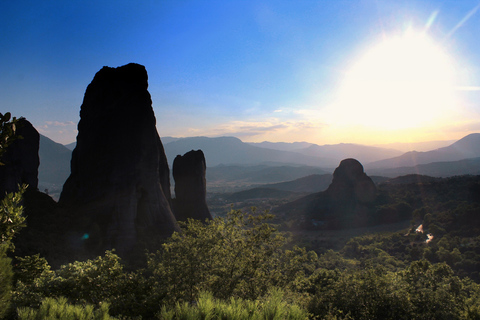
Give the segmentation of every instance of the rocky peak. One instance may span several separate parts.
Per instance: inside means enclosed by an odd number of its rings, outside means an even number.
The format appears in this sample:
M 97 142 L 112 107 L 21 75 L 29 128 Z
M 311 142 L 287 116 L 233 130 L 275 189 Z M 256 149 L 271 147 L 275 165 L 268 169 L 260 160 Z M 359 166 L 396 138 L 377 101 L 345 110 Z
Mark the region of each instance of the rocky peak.
M 18 191 L 18 184 L 28 184 L 30 189 L 36 190 L 38 186 L 38 178 L 39 156 L 38 157 L 40 135 L 30 122 L 23 118 L 20 118 L 17 123 L 17 132 L 16 136 L 21 138 L 16 139 L 7 149 L 0 162 L 4 163 L 0 168 L 0 199 L 7 193 Z
M 185 221 L 189 218 L 203 220 L 212 218 L 206 203 L 206 164 L 204 154 L 200 149 L 196 151 L 192 150 L 184 155 L 179 155 L 174 159 L 173 168 L 173 175 L 175 182 L 175 193 L 174 210 L 177 220 Z
M 96 75 L 87 88 L 81 109 L 76 146 L 72 154 L 71 173 L 64 186 L 59 202 L 65 213 L 72 217 L 71 236 L 79 240 L 82 246 L 94 255 L 106 249 L 116 248 L 120 254 L 128 253 L 139 240 L 153 235 L 168 236 L 178 227 L 171 209 L 169 170 L 163 146 L 156 130 L 156 121 L 152 107 L 152 102 L 148 89 L 148 77 L 144 66 L 136 64 L 130 64 L 117 68 L 103 67 Z
M 374 182 L 366 174 L 361 163 L 355 159 L 350 158 L 341 161 L 338 167 L 335 169 L 332 182 L 327 191 L 332 199 L 335 201 L 342 201 L 366 203 L 372 202 L 376 196 L 376 188 Z

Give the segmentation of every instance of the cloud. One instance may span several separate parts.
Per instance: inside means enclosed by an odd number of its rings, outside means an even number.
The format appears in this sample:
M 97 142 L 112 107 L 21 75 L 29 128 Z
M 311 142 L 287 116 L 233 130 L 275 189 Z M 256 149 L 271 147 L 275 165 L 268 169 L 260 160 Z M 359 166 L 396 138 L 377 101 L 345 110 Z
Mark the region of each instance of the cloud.
M 50 126 L 59 127 L 75 126 L 76 124 L 75 122 L 71 121 L 59 122 L 61 121 L 45 121 L 45 125 L 42 127 L 47 128 Z
M 234 121 L 229 123 L 223 124 L 212 130 L 212 134 L 216 136 L 220 136 L 229 135 L 239 137 L 251 137 L 264 134 L 276 132 L 283 129 L 287 129 L 288 125 L 281 123 L 276 124 L 267 122 L 252 122 L 238 121 Z
M 197 135 L 214 137 L 223 136 L 233 136 L 239 138 L 244 141 L 297 141 L 304 140 L 308 137 L 314 137 L 327 126 L 324 124 L 307 121 L 281 121 L 277 119 L 269 119 L 272 121 L 233 121 L 221 124 L 213 128 L 204 129 L 188 130 L 188 136 Z
M 77 123 L 70 121 L 46 121 L 41 125 L 36 127 L 40 134 L 46 136 L 56 142 L 64 144 L 74 142 L 78 132 L 77 129 Z

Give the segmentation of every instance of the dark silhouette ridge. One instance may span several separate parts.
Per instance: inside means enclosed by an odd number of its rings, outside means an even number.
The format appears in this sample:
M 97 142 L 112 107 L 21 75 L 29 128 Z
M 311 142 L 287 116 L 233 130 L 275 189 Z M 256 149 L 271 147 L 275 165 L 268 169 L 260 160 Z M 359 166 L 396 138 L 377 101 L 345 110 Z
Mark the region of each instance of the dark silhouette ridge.
M 138 243 L 156 237 L 168 237 L 174 231 L 179 229 L 171 209 L 171 200 L 168 164 L 162 144 L 156 129 L 156 121 L 152 107 L 152 102 L 148 89 L 148 77 L 144 66 L 132 63 L 118 68 L 103 67 L 95 76 L 87 88 L 81 109 L 76 146 L 72 154 L 71 173 L 64 186 L 59 202 L 64 213 L 73 219 L 70 228 L 72 243 L 86 250 L 87 254 L 98 254 L 107 249 L 115 248 L 120 255 L 125 255 Z
M 5 193 L 15 192 L 18 191 L 18 185 L 29 184 L 29 189 L 36 190 L 38 185 L 39 149 L 39 142 L 40 138 L 39 134 L 29 121 L 21 117 L 17 123 L 17 131 L 16 135 L 18 138 L 8 147 L 1 160 L 5 165 L 0 166 L 0 198 L 4 197 Z
M 332 182 L 326 191 L 312 194 L 279 207 L 273 211 L 302 219 L 304 228 L 346 228 L 351 227 L 364 226 L 371 223 L 371 206 L 376 198 L 376 188 L 374 183 L 371 178 L 364 173 L 362 164 L 354 159 L 346 159 L 341 161 L 339 166 L 335 169 Z
M 174 212 L 177 220 L 184 221 L 190 218 L 201 220 L 212 219 L 210 212 L 206 203 L 206 164 L 204 154 L 200 149 L 196 151 L 192 150 L 182 156 L 178 154 L 173 163 L 173 175 L 175 182 L 175 193 L 176 197 L 174 201 Z

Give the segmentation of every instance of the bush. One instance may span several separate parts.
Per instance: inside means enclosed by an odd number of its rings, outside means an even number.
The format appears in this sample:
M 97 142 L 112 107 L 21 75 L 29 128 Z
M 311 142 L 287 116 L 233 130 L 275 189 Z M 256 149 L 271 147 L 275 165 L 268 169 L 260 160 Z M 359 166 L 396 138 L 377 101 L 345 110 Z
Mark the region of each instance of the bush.
M 99 308 L 95 309 L 94 306 L 88 304 L 84 306 L 68 304 L 66 298 L 62 297 L 57 299 L 51 298 L 46 298 L 42 303 L 39 309 L 29 308 L 18 308 L 18 318 L 21 320 L 47 320 L 51 319 L 74 320 L 105 320 L 114 319 L 108 315 L 108 303 L 101 304 Z
M 154 275 L 154 285 L 158 290 L 158 296 L 164 296 L 167 303 L 173 306 L 177 302 L 191 302 L 196 300 L 198 292 L 209 290 L 216 298 L 225 299 L 232 297 L 254 300 L 266 294 L 269 288 L 276 286 L 283 287 L 295 284 L 300 285 L 306 274 L 313 271 L 316 267 L 311 263 L 316 259 L 316 255 L 297 248 L 287 251 L 281 249 L 287 239 L 272 226 L 264 221 L 272 217 L 266 214 L 258 215 L 248 215 L 233 209 L 225 218 L 218 218 L 204 223 L 197 220 L 190 220 L 182 224 L 182 231 L 174 234 L 156 254 L 152 254 L 149 259 L 149 268 Z
M 273 320 L 303 320 L 308 319 L 308 313 L 297 305 L 286 302 L 282 290 L 272 289 L 267 296 L 262 299 L 253 301 L 239 298 L 232 298 L 229 300 L 223 300 L 215 299 L 211 293 L 207 292 L 201 292 L 198 297 L 196 304 L 190 304 L 186 302 L 181 303 L 179 302 L 172 308 L 164 306 L 161 311 L 157 316 L 158 319 L 165 320 L 183 319 L 187 320 L 192 319 L 205 320 L 209 319 L 250 320 L 270 319 Z

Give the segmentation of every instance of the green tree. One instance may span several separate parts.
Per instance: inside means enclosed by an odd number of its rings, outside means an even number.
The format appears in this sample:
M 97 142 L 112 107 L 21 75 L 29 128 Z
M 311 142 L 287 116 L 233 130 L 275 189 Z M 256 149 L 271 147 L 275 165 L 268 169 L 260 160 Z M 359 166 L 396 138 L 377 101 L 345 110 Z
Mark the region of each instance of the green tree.
M 227 299 L 231 297 L 237 297 L 253 300 L 263 295 L 273 286 L 283 286 L 294 281 L 299 282 L 301 277 L 310 272 L 307 262 L 317 257 L 297 248 L 286 252 L 280 248 L 286 243 L 286 237 L 273 226 L 266 221 L 273 217 L 268 214 L 245 214 L 238 210 L 231 210 L 224 219 L 219 217 L 204 223 L 197 220 L 189 220 L 182 224 L 182 231 L 172 235 L 157 253 L 149 255 L 149 267 L 154 275 L 155 287 L 159 290 L 157 295 L 162 296 L 171 303 L 182 301 L 190 302 L 195 301 L 199 291 L 210 291 L 216 298 Z
M 408 286 L 409 301 L 411 302 L 413 310 L 412 318 L 431 319 L 464 319 L 467 295 L 464 289 L 464 284 L 458 277 L 454 275 L 453 271 L 446 263 L 441 263 L 432 265 L 427 261 L 423 260 L 413 262 L 407 269 L 399 273 Z

